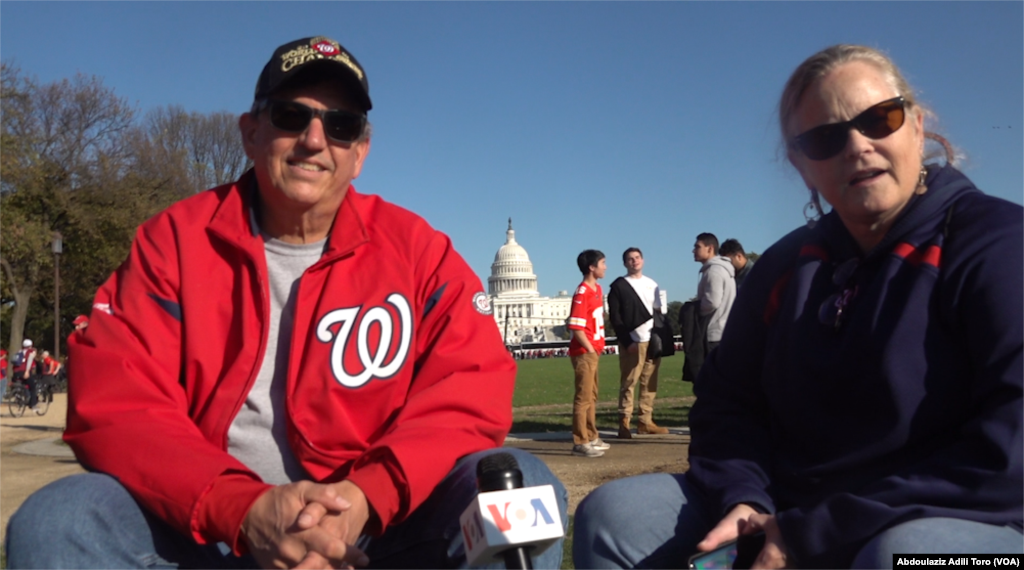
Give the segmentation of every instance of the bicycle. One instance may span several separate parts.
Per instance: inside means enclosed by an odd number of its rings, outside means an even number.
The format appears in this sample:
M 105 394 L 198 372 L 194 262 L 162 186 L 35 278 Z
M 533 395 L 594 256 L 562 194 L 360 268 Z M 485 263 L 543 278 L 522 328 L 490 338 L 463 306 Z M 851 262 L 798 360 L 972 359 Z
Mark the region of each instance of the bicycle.
M 22 417 L 29 407 L 30 395 L 28 385 L 23 382 L 15 380 L 10 383 L 8 394 L 8 405 L 10 413 L 14 417 Z M 36 415 L 42 416 L 46 414 L 50 405 L 53 400 L 53 393 L 54 387 L 51 383 L 43 382 L 38 377 L 37 384 L 38 403 L 35 411 Z
M 30 397 L 27 385 L 13 379 L 8 386 L 8 390 L 6 395 L 8 402 L 9 411 L 13 417 L 19 417 L 23 416 L 25 411 L 28 407 Z

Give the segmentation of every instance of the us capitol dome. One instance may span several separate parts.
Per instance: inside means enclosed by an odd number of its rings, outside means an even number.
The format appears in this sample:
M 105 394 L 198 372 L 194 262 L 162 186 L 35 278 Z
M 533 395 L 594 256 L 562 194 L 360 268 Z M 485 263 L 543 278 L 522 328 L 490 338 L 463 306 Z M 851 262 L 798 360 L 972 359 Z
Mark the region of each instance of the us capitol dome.
M 557 298 L 543 297 L 539 294 L 537 277 L 533 272 L 533 267 L 526 249 L 516 242 L 511 217 L 509 219 L 505 243 L 496 252 L 488 281 L 488 293 L 496 322 L 506 344 L 520 344 L 524 342 L 541 342 L 567 339 L 565 324 L 570 312 L 571 296 L 567 291 L 559 291 Z

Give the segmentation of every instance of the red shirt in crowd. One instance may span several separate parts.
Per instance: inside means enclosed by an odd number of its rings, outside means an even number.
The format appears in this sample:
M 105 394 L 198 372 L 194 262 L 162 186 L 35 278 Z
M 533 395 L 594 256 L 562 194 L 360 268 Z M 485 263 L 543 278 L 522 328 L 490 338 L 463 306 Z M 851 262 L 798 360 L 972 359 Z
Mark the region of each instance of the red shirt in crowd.
M 598 354 L 602 353 L 605 343 L 604 336 L 604 313 L 603 294 L 600 284 L 596 283 L 591 287 L 585 283 L 581 283 L 573 297 L 568 328 L 572 330 L 584 330 L 590 343 Z M 574 335 L 570 340 L 569 356 L 577 356 L 587 352 L 585 348 L 579 343 Z

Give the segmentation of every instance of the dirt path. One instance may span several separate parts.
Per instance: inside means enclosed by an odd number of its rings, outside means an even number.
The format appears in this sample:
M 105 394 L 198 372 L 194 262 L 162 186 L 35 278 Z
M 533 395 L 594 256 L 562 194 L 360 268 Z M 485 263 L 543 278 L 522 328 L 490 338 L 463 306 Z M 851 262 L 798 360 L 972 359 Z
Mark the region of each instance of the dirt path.
M 0 537 L 5 536 L 8 520 L 29 495 L 49 483 L 67 475 L 85 472 L 73 458 L 34 456 L 14 452 L 13 448 L 20 444 L 34 440 L 59 438 L 65 426 L 67 394 L 55 394 L 53 403 L 45 416 L 37 416 L 30 411 L 20 418 L 11 417 L 5 401 L 0 414 L 0 525 Z
M 566 486 L 570 496 L 570 514 L 574 513 L 579 501 L 596 486 L 610 480 L 636 474 L 656 472 L 679 472 L 687 467 L 685 460 L 689 437 L 684 435 L 642 436 L 626 441 L 614 439 L 610 433 L 601 434 L 612 447 L 602 458 L 590 459 L 570 455 L 571 440 L 568 434 L 554 435 L 555 440 L 510 440 L 506 445 L 530 451 L 545 461 Z M 18 445 L 29 441 L 58 438 L 64 429 L 67 403 L 66 394 L 57 394 L 47 414 L 40 417 L 28 412 L 23 418 L 12 418 L 5 403 L 0 416 L 0 526 L 0 540 L 5 536 L 7 524 L 11 516 L 30 494 L 49 483 L 67 475 L 85 472 L 73 458 L 24 455 L 12 450 Z
M 566 487 L 569 493 L 569 513 L 574 514 L 577 506 L 584 496 L 600 484 L 619 478 L 646 473 L 667 472 L 680 472 L 689 468 L 686 459 L 690 437 L 677 435 L 655 436 L 639 436 L 627 441 L 614 439 L 611 435 L 602 433 L 601 437 L 612 447 L 602 457 L 590 459 L 571 455 L 570 450 L 572 446 L 571 437 L 556 441 L 510 441 L 505 445 L 529 451 L 542 459 Z

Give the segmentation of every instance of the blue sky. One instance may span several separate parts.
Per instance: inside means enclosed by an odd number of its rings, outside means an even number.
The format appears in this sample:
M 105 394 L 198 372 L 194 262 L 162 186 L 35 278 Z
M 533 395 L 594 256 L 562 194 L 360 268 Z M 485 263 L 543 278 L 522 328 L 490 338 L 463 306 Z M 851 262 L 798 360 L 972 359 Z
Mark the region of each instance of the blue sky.
M 372 153 L 356 186 L 415 211 L 446 233 L 484 282 L 511 215 L 519 242 L 529 251 L 542 294 L 550 295 L 579 283 L 574 257 L 585 248 L 597 248 L 609 255 L 609 278 L 622 273 L 619 254 L 630 245 L 644 249 L 647 273 L 668 290 L 670 299 L 685 300 L 695 294 L 698 268 L 690 253 L 695 234 L 706 231 L 740 240 L 748 251 L 761 251 L 801 222 L 807 193 L 795 172 L 779 158 L 775 106 L 786 77 L 807 55 L 834 43 L 863 43 L 889 52 L 940 120 L 933 126 L 967 155 L 962 168 L 985 192 L 1024 203 L 1024 3 L 1018 2 L 368 2 L 324 3 L 226 2 L 0 2 L 0 57 L 47 82 L 81 73 L 98 76 L 141 113 L 173 103 L 198 112 L 247 110 L 260 69 L 278 45 L 304 36 L 325 35 L 342 42 L 366 68 L 374 101 Z

